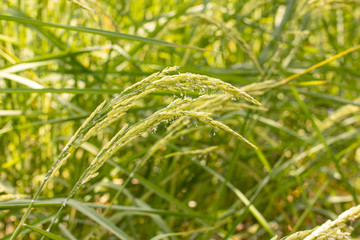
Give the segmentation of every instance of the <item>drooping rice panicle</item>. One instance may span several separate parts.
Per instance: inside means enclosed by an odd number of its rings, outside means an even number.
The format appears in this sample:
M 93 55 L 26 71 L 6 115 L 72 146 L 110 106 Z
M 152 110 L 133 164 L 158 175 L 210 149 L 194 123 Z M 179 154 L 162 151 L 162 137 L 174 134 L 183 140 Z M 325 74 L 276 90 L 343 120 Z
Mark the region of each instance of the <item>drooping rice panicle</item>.
M 186 118 L 193 118 L 203 123 L 216 129 L 224 131 L 230 134 L 256 149 L 255 145 L 223 123 L 217 121 L 210 117 L 212 112 L 216 110 L 216 106 L 221 106 L 225 103 L 232 100 L 243 99 L 260 106 L 260 103 L 244 92 L 221 80 L 201 75 L 187 73 L 183 74 L 179 73 L 174 75 L 168 75 L 177 70 L 176 66 L 151 75 L 143 80 L 126 89 L 116 98 L 106 105 L 104 102 L 97 108 L 85 122 L 85 126 L 79 130 L 81 133 L 81 138 L 77 138 L 77 144 L 72 147 L 75 148 L 97 134 L 103 129 L 120 118 L 124 117 L 127 111 L 134 106 L 136 101 L 154 92 L 163 90 L 178 91 L 198 91 L 200 96 L 196 98 L 185 97 L 176 99 L 165 108 L 158 111 L 146 118 L 130 126 L 126 124 L 115 135 L 110 141 L 106 143 L 81 176 L 49 225 L 48 230 L 57 222 L 59 216 L 66 205 L 68 200 L 75 194 L 78 189 L 90 179 L 96 176 L 98 171 L 104 163 L 118 151 L 127 145 L 142 134 L 156 128 L 162 122 L 168 122 L 178 119 L 178 124 Z M 148 153 L 148 158 L 156 151 L 157 147 Z M 209 112 L 201 111 L 208 110 Z M 213 94 L 217 92 L 221 93 Z

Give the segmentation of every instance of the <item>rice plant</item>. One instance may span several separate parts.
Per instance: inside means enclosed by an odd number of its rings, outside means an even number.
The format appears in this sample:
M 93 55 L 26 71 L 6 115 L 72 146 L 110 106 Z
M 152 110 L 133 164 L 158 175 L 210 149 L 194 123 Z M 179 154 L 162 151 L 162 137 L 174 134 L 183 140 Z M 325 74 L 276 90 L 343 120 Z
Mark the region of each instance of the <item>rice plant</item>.
M 323 239 L 351 239 L 351 233 L 342 231 L 342 227 L 343 228 L 349 227 L 345 225 L 346 222 L 356 220 L 360 215 L 360 207 L 359 205 L 349 209 L 342 213 L 333 221 L 329 220 L 323 224 L 311 230 L 308 230 L 295 233 L 287 237 L 281 238 L 284 240 L 291 240 L 302 239 L 306 240 Z M 276 235 L 272 240 L 278 239 Z
M 101 166 L 119 150 L 127 145 L 136 138 L 147 132 L 157 128 L 160 123 L 165 122 L 171 122 L 168 128 L 175 128 L 174 126 L 181 124 L 185 117 L 193 118 L 215 129 L 224 131 L 243 141 L 252 147 L 257 148 L 251 142 L 224 124 L 211 118 L 211 112 L 203 112 L 198 110 L 213 111 L 218 108 L 224 107 L 227 102 L 238 99 L 243 99 L 260 106 L 259 102 L 244 92 L 236 88 L 229 84 L 217 79 L 205 76 L 187 73 L 183 74 L 170 74 L 177 71 L 178 67 L 169 67 L 160 72 L 155 73 L 133 85 L 127 88 L 117 97 L 107 104 L 104 102 L 97 107 L 71 138 L 45 177 L 28 207 L 11 239 L 16 239 L 39 196 L 48 182 L 76 149 L 90 138 L 95 135 L 115 121 L 125 117 L 126 113 L 130 108 L 134 107 L 137 100 L 157 91 L 165 90 L 184 93 L 197 91 L 202 95 L 194 99 L 189 97 L 177 98 L 166 107 L 154 113 L 148 117 L 130 126 L 126 124 L 118 131 L 110 141 L 105 144 L 78 180 L 65 200 L 57 213 L 53 218 L 46 231 L 50 231 L 52 226 L 56 223 L 63 209 L 71 198 L 75 195 L 76 191 L 90 179 L 96 176 Z M 130 238 L 124 233 L 119 236 L 123 239 Z M 151 153 L 157 150 L 153 147 Z M 215 94 L 220 91 L 223 94 Z M 209 107 L 211 103 L 211 110 Z
M 359 99 L 360 85 L 358 69 L 360 43 L 358 38 L 360 10 L 358 1 L 255 0 L 235 1 L 92 1 L 41 1 L 37 0 L 19 1 L 0 1 L 0 238 L 11 239 L 232 239 L 354 239 L 359 236 L 358 209 L 360 156 Z

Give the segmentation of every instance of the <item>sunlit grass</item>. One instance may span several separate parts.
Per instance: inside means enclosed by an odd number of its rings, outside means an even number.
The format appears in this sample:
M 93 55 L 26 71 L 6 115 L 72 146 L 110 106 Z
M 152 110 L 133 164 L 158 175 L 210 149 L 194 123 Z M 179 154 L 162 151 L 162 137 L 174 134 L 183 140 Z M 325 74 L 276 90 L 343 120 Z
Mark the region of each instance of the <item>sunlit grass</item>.
M 71 239 L 272 239 L 275 235 L 292 239 L 314 239 L 315 234 L 346 239 L 359 235 L 359 224 L 344 216 L 356 208 L 359 192 L 360 133 L 359 122 L 359 27 L 360 9 L 357 1 L 210 1 L 160 2 L 138 1 L 35 1 L 2 1 L 0 13 L 0 134 L 0 239 L 40 239 L 44 229 L 51 229 L 50 238 L 63 237 Z

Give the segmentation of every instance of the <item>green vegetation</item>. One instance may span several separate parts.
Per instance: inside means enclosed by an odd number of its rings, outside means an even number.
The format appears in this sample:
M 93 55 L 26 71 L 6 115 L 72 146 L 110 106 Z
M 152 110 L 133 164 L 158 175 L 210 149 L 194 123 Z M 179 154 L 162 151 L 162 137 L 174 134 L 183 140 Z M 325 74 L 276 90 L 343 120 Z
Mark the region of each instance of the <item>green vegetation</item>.
M 360 216 L 359 198 L 360 184 L 360 76 L 358 69 L 360 58 L 360 1 L 255 0 L 239 1 L 64 1 L 1 1 L 0 25 L 0 238 L 9 239 L 245 239 L 353 239 L 360 235 L 359 223 L 355 219 Z

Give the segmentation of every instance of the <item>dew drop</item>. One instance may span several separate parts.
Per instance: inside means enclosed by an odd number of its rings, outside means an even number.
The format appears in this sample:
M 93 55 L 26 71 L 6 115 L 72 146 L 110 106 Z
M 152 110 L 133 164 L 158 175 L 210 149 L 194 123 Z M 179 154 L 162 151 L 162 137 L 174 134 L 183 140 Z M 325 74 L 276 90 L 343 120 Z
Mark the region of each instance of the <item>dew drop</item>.
M 192 200 L 188 202 L 188 206 L 191 208 L 195 208 L 197 206 L 197 202 L 193 200 Z
M 157 130 L 158 126 L 154 126 L 152 129 L 152 131 L 154 134 Z

